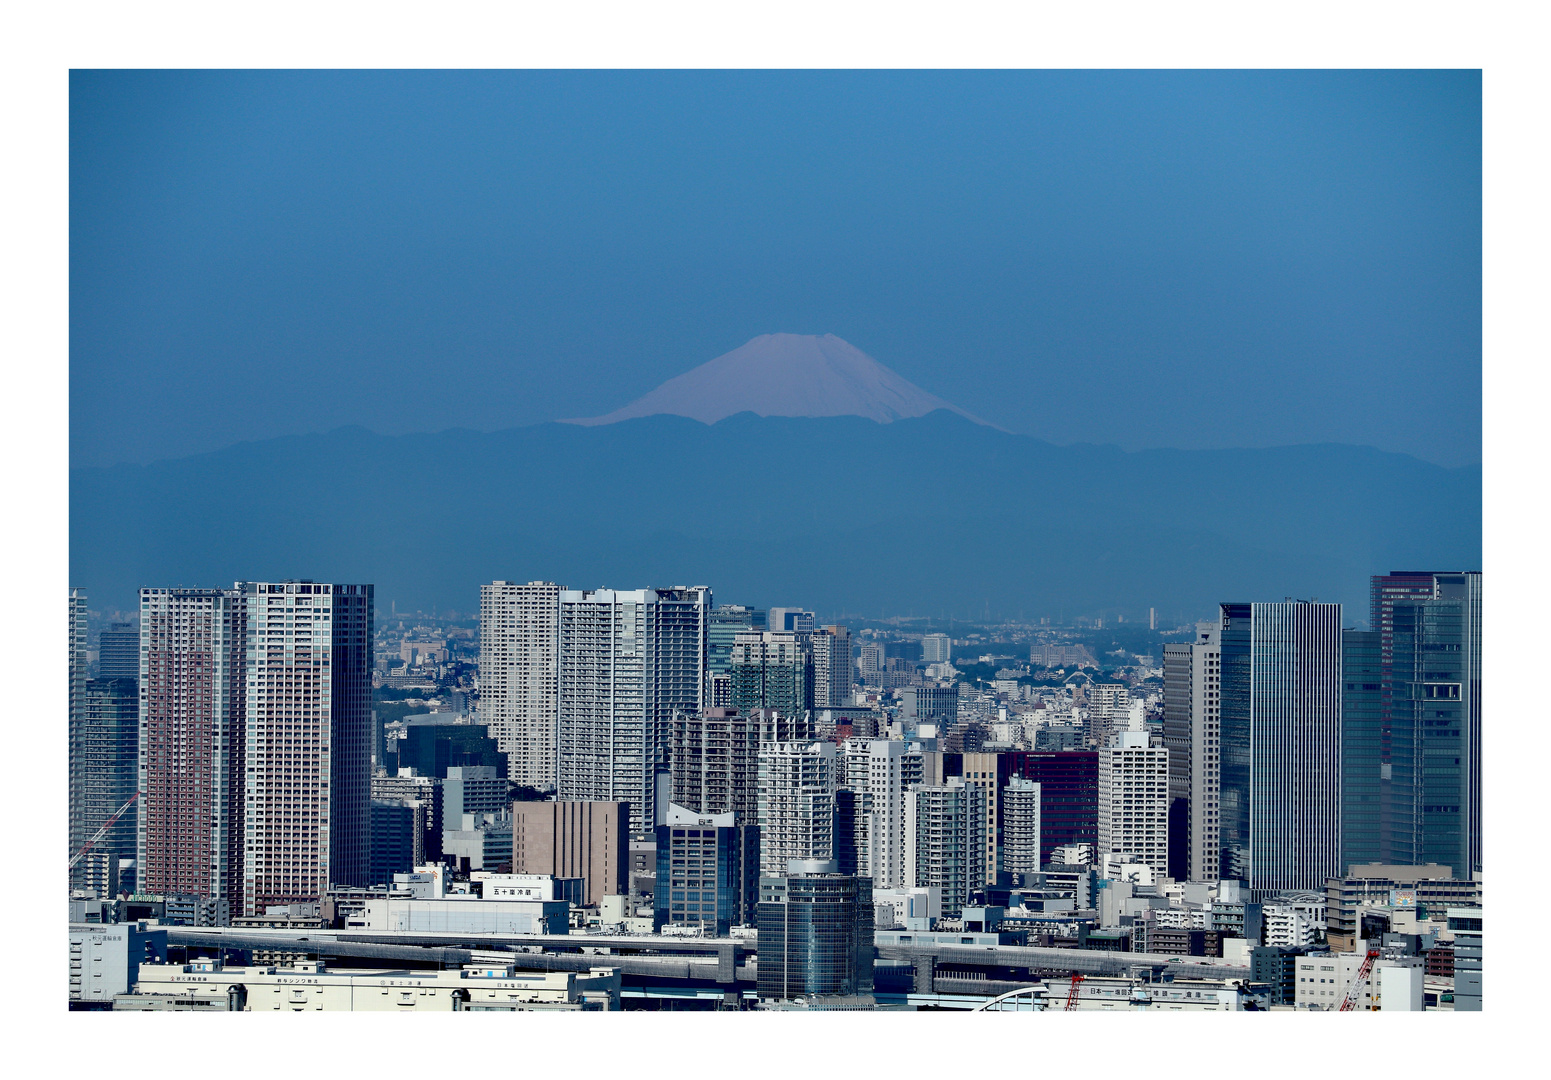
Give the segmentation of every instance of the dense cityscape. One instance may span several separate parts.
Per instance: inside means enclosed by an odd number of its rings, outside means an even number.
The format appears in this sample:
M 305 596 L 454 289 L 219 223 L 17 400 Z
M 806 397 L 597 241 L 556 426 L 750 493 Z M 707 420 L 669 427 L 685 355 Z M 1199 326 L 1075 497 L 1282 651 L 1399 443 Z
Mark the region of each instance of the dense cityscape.
M 940 623 L 925 617 L 823 619 L 814 609 L 716 603 L 709 586 L 578 590 L 547 581 L 484 583 L 477 613 L 382 610 L 370 584 L 243 580 L 228 588 L 142 587 L 135 611 L 95 610 L 83 589 L 70 591 L 70 1008 L 199 1011 L 875 1010 L 888 1011 L 1479 1011 L 1481 1007 L 1481 573 L 1473 571 L 1393 571 L 1372 576 L 1366 611 L 1313 600 L 1226 603 L 1183 627 L 1096 617 L 1067 622 Z

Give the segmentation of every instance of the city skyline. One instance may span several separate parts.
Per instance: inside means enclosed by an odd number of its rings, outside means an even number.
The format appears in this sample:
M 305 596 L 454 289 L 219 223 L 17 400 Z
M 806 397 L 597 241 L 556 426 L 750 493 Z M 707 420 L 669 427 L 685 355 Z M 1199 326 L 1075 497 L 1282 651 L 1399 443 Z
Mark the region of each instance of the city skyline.
M 1481 1011 L 1485 851 L 1503 846 L 1485 795 L 1483 687 L 1482 71 L 1480 70 L 77 70 L 70 72 L 68 865 L 71 1011 Z

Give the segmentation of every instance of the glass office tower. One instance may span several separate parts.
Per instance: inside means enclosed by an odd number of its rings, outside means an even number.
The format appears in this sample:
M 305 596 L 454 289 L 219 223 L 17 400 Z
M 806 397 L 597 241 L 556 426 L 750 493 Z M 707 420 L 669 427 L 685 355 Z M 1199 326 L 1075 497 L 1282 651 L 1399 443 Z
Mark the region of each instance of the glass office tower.
M 1397 572 L 1372 578 L 1371 615 L 1379 643 L 1381 752 L 1393 775 L 1383 801 L 1385 861 L 1446 864 L 1462 879 L 1481 869 L 1481 574 L 1477 572 Z
M 660 932 L 664 925 L 697 926 L 711 936 L 726 937 L 733 925 L 753 925 L 756 916 L 760 862 L 758 825 L 740 824 L 735 813 L 699 814 L 674 804 L 667 809 L 667 822 L 655 829 L 657 866 L 654 899 L 655 929 Z
M 1353 864 L 1410 864 L 1414 857 L 1408 848 L 1398 849 L 1390 842 L 1391 822 L 1386 820 L 1385 808 L 1397 783 L 1403 789 L 1409 787 L 1413 757 L 1409 748 L 1402 748 L 1399 768 L 1386 747 L 1382 725 L 1380 693 L 1380 634 L 1370 631 L 1344 630 L 1342 636 L 1343 699 L 1342 741 L 1342 874 Z
M 1221 604 L 1221 791 L 1222 877 L 1245 881 L 1256 897 L 1284 890 L 1322 890 L 1327 878 L 1339 875 L 1341 855 L 1341 605 L 1287 600 L 1283 603 Z
M 761 999 L 870 995 L 873 990 L 874 913 L 870 878 L 835 873 L 833 860 L 793 861 L 786 876 L 761 878 L 757 920 L 760 951 L 757 987 Z

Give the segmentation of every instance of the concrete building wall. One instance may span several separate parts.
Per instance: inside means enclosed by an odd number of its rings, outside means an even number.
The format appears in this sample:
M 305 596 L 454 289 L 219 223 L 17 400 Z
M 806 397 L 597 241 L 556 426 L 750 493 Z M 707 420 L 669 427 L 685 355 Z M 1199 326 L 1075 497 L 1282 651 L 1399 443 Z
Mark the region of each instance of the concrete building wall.
M 480 690 L 479 714 L 501 751 L 507 754 L 509 777 L 515 782 L 542 790 L 554 790 L 556 782 L 559 596 L 562 588 L 552 582 L 534 581 L 523 584 L 507 581 L 495 581 L 481 587 L 479 680 Z
M 586 905 L 596 906 L 604 896 L 628 893 L 630 808 L 623 802 L 558 801 L 554 802 L 519 802 L 512 804 L 513 853 L 513 874 L 546 874 L 561 878 L 579 877 L 586 879 Z

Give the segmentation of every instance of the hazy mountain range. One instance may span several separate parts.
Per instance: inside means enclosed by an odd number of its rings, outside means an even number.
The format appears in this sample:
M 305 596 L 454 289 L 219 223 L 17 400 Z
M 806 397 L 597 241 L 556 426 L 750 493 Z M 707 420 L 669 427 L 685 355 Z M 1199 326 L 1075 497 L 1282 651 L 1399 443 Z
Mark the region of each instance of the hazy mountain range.
M 357 427 L 236 445 L 218 452 L 149 464 L 71 470 L 71 584 L 87 588 L 95 607 L 129 606 L 139 585 L 215 585 L 246 577 L 374 582 L 380 607 L 474 609 L 480 582 L 545 579 L 580 588 L 709 583 L 719 602 L 804 605 L 825 614 L 867 613 L 1068 618 L 1102 613 L 1144 620 L 1151 605 L 1165 626 L 1208 614 L 1217 601 L 1315 597 L 1352 604 L 1348 623 L 1366 622 L 1366 576 L 1399 568 L 1479 568 L 1481 560 L 1481 468 L 1450 469 L 1369 448 L 1327 444 L 1251 450 L 1125 452 L 1105 445 L 1058 446 L 984 425 L 932 397 L 837 339 L 772 335 L 730 354 L 591 424 L 553 423 L 488 433 L 461 430 L 385 437 Z M 723 376 L 741 367 L 768 368 L 765 383 Z M 795 357 L 783 382 L 771 352 Z M 840 387 L 806 400 L 816 377 Z M 797 408 L 862 415 L 784 416 Z M 760 394 L 765 417 L 746 410 Z

